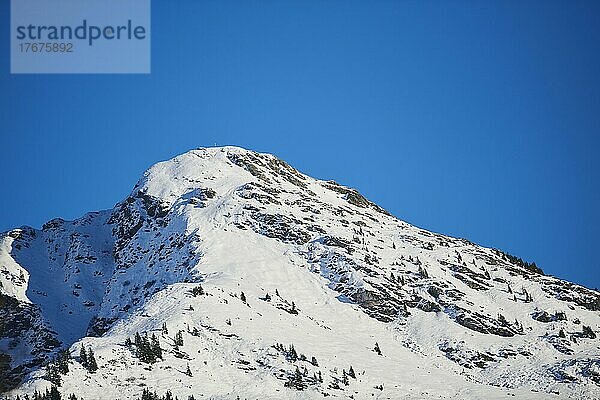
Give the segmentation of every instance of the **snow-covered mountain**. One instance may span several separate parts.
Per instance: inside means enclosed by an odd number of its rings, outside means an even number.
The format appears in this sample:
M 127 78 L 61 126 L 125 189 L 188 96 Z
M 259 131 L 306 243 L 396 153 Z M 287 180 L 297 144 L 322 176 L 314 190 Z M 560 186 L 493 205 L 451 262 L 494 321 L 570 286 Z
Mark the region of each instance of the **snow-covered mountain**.
M 141 397 L 144 390 L 186 398 L 245 399 L 379 398 L 384 399 L 600 399 L 600 293 L 544 274 L 539 269 L 503 252 L 415 227 L 394 217 L 350 188 L 304 175 L 276 157 L 233 147 L 197 149 L 150 167 L 129 196 L 110 210 L 90 213 L 74 221 L 50 220 L 41 230 L 25 227 L 0 234 L 0 391 L 11 398 L 58 384 L 60 392 L 86 399 L 128 399 Z M 92 350 L 97 368 L 88 359 Z

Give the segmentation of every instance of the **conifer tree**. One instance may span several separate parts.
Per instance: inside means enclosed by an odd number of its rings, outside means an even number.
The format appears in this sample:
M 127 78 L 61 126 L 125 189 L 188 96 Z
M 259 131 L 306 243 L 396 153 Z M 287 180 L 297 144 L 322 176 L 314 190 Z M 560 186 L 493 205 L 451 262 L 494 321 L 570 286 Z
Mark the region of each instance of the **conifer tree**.
M 68 368 L 69 361 L 71 357 L 70 353 L 68 349 L 63 349 L 58 353 L 57 360 L 57 365 L 59 373 L 63 374 L 63 375 L 68 373 L 69 371 L 69 366 Z
M 61 377 L 58 366 L 53 362 L 48 364 L 46 368 L 46 372 L 44 378 L 45 379 L 57 386 L 61 386 Z
M 193 296 L 197 296 L 205 294 L 204 293 L 203 287 L 200 284 L 196 286 L 192 289 L 192 292 Z
M 355 371 L 354 371 L 352 366 L 350 366 L 348 373 L 348 374 L 351 378 L 356 379 Z
M 89 372 L 93 373 L 94 372 L 98 369 L 98 366 L 96 362 L 94 354 L 91 348 L 88 347 L 88 352 L 87 356 L 88 368 L 87 368 Z
M 176 334 L 174 339 L 176 347 L 177 346 L 183 346 L 183 337 L 182 332 L 180 329 Z
M 80 351 L 80 356 L 79 354 L 80 362 L 84 368 L 87 368 L 88 362 L 87 353 L 83 345 L 82 344 Z
M 382 353 L 379 346 L 377 342 L 375 344 L 374 350 L 378 355 L 382 355 Z
M 155 334 L 152 334 L 151 341 L 151 350 L 156 359 L 158 358 L 162 359 L 162 349 L 161 349 L 159 341 Z
M 61 395 L 56 386 L 53 385 L 50 390 L 48 398 L 50 400 L 61 400 Z
M 349 384 L 348 376 L 344 368 L 342 378 L 342 383 L 346 386 L 350 385 Z

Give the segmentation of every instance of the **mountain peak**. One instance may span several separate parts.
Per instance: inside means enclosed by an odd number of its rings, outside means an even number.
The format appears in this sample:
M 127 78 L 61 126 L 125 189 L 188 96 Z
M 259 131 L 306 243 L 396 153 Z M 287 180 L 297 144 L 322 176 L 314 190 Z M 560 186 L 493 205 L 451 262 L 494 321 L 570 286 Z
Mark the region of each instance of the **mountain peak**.
M 0 371 L 0 383 L 17 395 L 47 388 L 54 378 L 52 360 L 63 347 L 78 355 L 82 345 L 94 349 L 100 373 L 91 371 L 81 358 L 67 362 L 69 372 L 59 373 L 63 393 L 76 392 L 86 398 L 139 398 L 143 386 L 162 393 L 169 389 L 181 398 L 203 394 L 215 398 L 320 398 L 324 396 L 366 398 L 383 395 L 388 398 L 502 398 L 543 399 L 551 393 L 564 398 L 589 398 L 600 395 L 600 368 L 596 335 L 600 322 L 600 293 L 542 274 L 538 268 L 506 253 L 421 229 L 397 219 L 353 189 L 306 176 L 273 155 L 228 146 L 193 150 L 148 168 L 129 196 L 111 210 L 90 213 L 75 221 L 51 220 L 41 229 L 14 230 L 0 236 L 0 321 L 6 321 L 0 342 L 0 358 L 10 360 Z M 143 338 L 153 336 L 154 347 L 147 349 Z

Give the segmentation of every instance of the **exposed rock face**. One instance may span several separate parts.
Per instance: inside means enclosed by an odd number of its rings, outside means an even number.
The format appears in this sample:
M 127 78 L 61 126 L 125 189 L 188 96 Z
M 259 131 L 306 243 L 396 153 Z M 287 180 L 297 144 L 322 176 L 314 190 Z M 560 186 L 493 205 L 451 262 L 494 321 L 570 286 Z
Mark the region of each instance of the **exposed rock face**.
M 0 235 L 0 391 L 22 394 L 47 385 L 45 366 L 63 346 L 78 354 L 81 344 L 95 348 L 101 370 L 91 375 L 76 357 L 61 382 L 66 393 L 77 391 L 81 380 L 89 383 L 82 390 L 85 398 L 128 398 L 139 396 L 143 387 L 173 391 L 182 398 L 200 393 L 217 398 L 320 398 L 324 396 L 366 398 L 382 394 L 387 398 L 437 398 L 446 394 L 460 398 L 505 398 L 508 393 L 524 399 L 545 398 L 550 392 L 567 399 L 600 397 L 600 343 L 595 335 L 600 331 L 600 293 L 543 274 L 539 267 L 500 251 L 420 229 L 397 219 L 353 189 L 334 182 L 312 179 L 271 155 L 231 147 L 194 150 L 148 169 L 129 196 L 110 210 L 88 214 L 75 221 L 51 220 L 40 229 L 20 228 Z M 155 335 L 163 352 L 149 369 L 124 341 L 143 331 Z M 187 371 L 183 377 L 172 377 L 173 370 Z M 188 379 L 192 371 L 203 379 Z M 357 374 L 348 378 L 350 364 Z

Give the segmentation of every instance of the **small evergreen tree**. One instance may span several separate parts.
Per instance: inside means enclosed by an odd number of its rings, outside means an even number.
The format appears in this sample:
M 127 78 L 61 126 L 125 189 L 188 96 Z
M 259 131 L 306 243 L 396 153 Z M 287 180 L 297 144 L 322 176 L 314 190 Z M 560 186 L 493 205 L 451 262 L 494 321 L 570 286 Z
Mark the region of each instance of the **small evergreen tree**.
M 566 338 L 566 333 L 565 335 L 564 329 L 561 328 L 559 332 L 559 337 L 562 338 Z
M 83 345 L 82 344 L 80 351 L 80 356 L 79 354 L 80 362 L 84 368 L 87 368 L 88 363 L 87 354 L 87 353 Z
M 161 349 L 159 341 L 155 334 L 152 334 L 151 341 L 150 346 L 151 344 L 151 350 L 155 358 L 159 358 L 162 359 L 162 349 Z
M 174 339 L 176 347 L 177 346 L 183 346 L 183 337 L 182 332 L 180 329 L 176 334 Z
M 190 369 L 189 365 L 188 363 L 186 371 L 186 375 L 189 375 L 187 376 L 192 377 L 192 373 Z
M 298 356 L 293 344 L 291 344 L 290 347 L 288 354 L 291 361 L 293 362 L 297 361 L 298 357 Z
M 295 389 L 298 390 L 304 390 L 306 386 L 301 372 L 297 366 L 296 369 L 294 373 L 288 377 L 288 381 L 285 384 L 286 387 L 290 387 Z
M 195 297 L 200 295 L 204 295 L 204 291 L 201 285 L 199 284 L 192 289 L 192 293 Z
M 354 371 L 352 366 L 350 366 L 348 373 L 348 374 L 351 378 L 356 379 L 355 371 Z
M 311 360 L 311 364 L 314 366 L 318 366 L 318 364 L 317 360 L 315 356 L 313 356 Z
M 50 390 L 48 398 L 50 400 L 61 400 L 61 395 L 56 386 L 53 385 Z
M 87 368 L 89 372 L 94 373 L 98 368 L 98 366 L 96 362 L 94 354 L 91 348 L 88 347 L 88 352 L 87 356 L 88 366 Z
M 350 385 L 349 384 L 348 376 L 344 368 L 342 378 L 342 383 L 346 386 Z
M 48 364 L 46 368 L 46 372 L 43 378 L 50 382 L 57 386 L 60 386 L 62 381 L 59 369 L 56 363 L 53 362 Z
M 382 353 L 379 346 L 377 342 L 376 341 L 375 346 L 373 350 L 379 355 L 382 355 Z
M 596 335 L 590 326 L 586 326 L 584 325 L 582 329 L 582 337 L 593 339 L 597 338 L 596 337 Z
M 246 297 L 243 291 L 242 290 L 240 297 L 241 301 L 244 303 L 248 302 L 247 301 Z
M 70 353 L 68 349 L 63 349 L 58 353 L 57 360 L 57 365 L 59 373 L 63 374 L 63 375 L 68 373 L 69 371 L 69 367 L 68 365 L 71 358 L 71 357 Z

